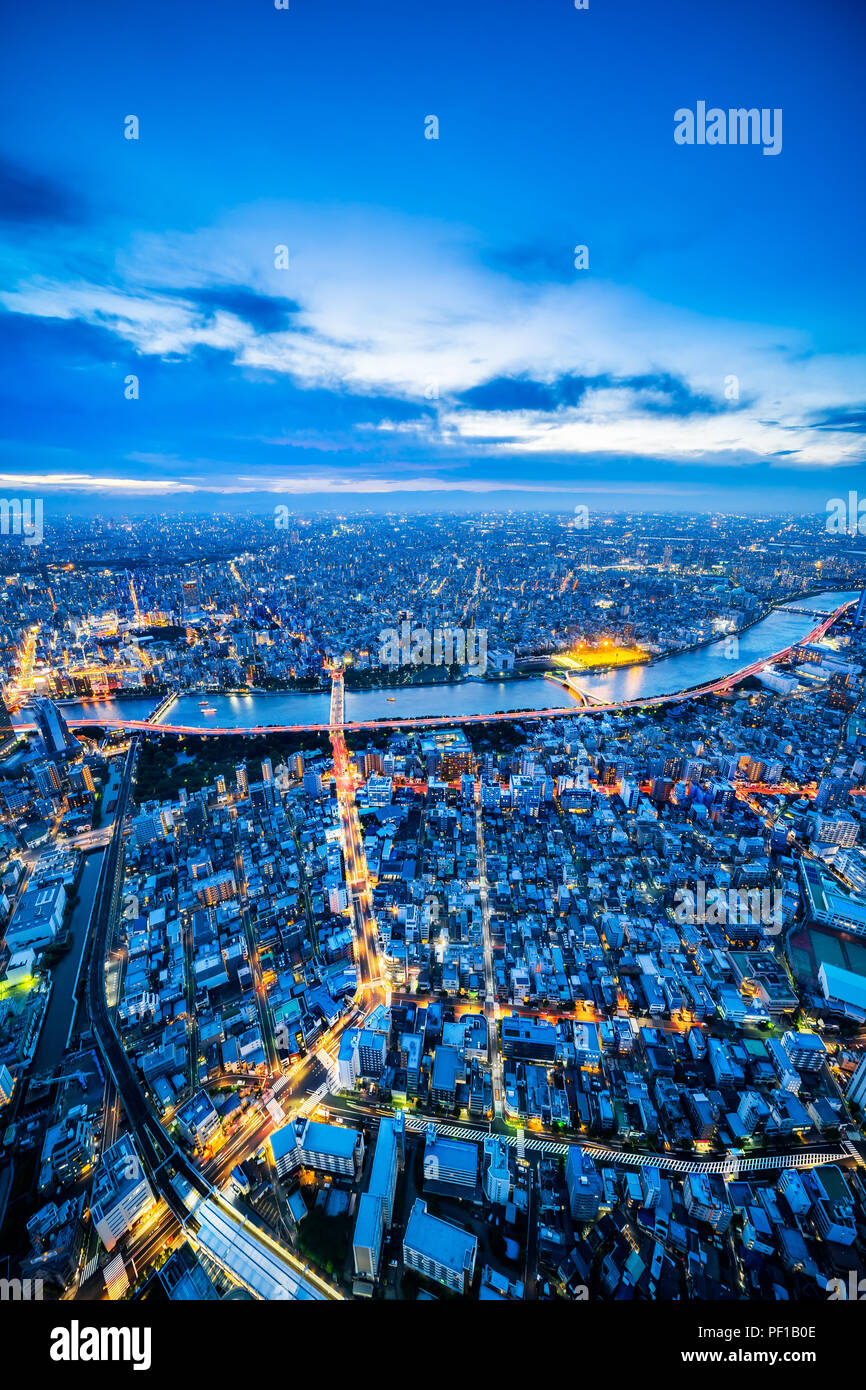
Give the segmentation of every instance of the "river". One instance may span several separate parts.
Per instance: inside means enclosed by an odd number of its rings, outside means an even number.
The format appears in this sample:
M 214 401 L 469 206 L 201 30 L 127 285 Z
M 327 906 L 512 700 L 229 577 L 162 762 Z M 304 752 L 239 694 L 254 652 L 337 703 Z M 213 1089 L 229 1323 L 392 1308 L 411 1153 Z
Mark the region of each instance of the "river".
M 618 669 L 604 674 L 578 677 L 581 688 L 596 700 L 614 702 L 671 694 L 722 679 L 803 639 L 818 624 L 821 614 L 859 597 L 859 590 L 822 593 L 805 600 L 791 600 L 791 605 L 816 615 L 780 606 L 739 636 L 733 656 L 729 638 L 723 638 L 696 649 L 664 657 L 653 663 Z M 434 716 L 454 717 L 491 714 L 501 711 L 581 706 L 563 687 L 538 675 L 506 681 L 465 680 L 458 683 L 345 692 L 346 722 Z M 190 726 L 243 728 L 266 725 L 328 724 L 330 703 L 328 692 L 298 693 L 269 692 L 246 695 L 181 695 L 162 722 Z M 66 718 L 145 719 L 158 700 L 133 698 L 64 706 Z M 215 710 L 213 716 L 203 713 L 203 703 Z
M 821 612 L 829 612 L 848 600 L 859 597 L 859 590 L 813 596 L 794 605 L 799 609 L 811 609 L 815 617 L 781 606 L 739 636 L 733 646 L 727 637 L 702 647 L 663 658 L 652 665 L 624 668 L 595 677 L 579 678 L 578 682 L 582 690 L 600 702 L 617 702 L 672 694 L 716 681 L 781 651 L 801 640 L 819 624 Z

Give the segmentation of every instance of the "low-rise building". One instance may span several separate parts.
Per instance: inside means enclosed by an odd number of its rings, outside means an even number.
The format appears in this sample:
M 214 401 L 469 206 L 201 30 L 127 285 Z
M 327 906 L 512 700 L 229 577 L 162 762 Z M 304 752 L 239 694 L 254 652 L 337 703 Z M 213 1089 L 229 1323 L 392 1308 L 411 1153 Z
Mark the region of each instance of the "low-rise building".
M 307 1167 L 352 1178 L 357 1177 L 363 1161 L 364 1141 L 362 1132 L 351 1128 L 302 1119 L 291 1121 L 271 1136 L 271 1147 L 278 1176 L 284 1176 L 299 1167 Z
M 426 1202 L 417 1197 L 410 1214 L 403 1240 L 403 1260 L 407 1267 L 459 1293 L 468 1292 L 474 1276 L 478 1244 L 475 1237 L 452 1223 L 436 1217 L 428 1212 Z

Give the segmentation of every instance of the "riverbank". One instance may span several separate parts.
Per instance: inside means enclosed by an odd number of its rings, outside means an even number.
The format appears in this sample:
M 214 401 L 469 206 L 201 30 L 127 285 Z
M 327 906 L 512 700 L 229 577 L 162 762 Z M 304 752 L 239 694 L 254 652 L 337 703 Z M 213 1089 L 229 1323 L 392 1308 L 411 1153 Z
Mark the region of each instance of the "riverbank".
M 803 642 L 823 625 L 820 614 L 859 600 L 860 590 L 826 593 L 824 605 L 807 612 L 778 607 L 738 632 L 735 650 L 725 637 L 661 659 L 618 668 L 605 675 L 581 674 L 577 682 L 594 704 L 636 704 L 723 681 Z M 551 711 L 551 683 L 541 674 L 529 677 L 509 672 L 507 680 L 501 677 L 389 687 L 345 692 L 345 724 L 411 724 L 429 717 L 445 723 L 525 712 Z M 327 731 L 330 720 L 330 691 L 306 693 L 210 695 L 213 716 L 203 715 L 200 694 L 180 694 L 173 705 L 168 726 L 184 737 L 217 733 L 246 737 L 278 730 L 295 733 Z M 150 720 L 152 700 L 124 705 L 107 702 L 81 710 L 81 718 L 95 725 Z M 581 696 L 563 694 L 556 711 L 581 713 Z
M 670 657 L 688 654 L 732 637 L 738 638 L 769 617 L 776 611 L 784 611 L 793 605 L 806 604 L 810 598 L 819 597 L 828 591 L 818 590 L 810 590 L 805 594 L 787 598 L 770 603 L 763 611 L 742 626 L 729 632 L 707 637 L 681 648 L 652 656 L 648 664 L 655 664 Z
M 437 675 L 431 674 L 428 668 L 400 667 L 390 674 L 394 677 L 390 679 L 377 673 L 377 679 L 358 682 L 359 672 L 346 671 L 344 675 L 344 687 L 347 693 L 357 693 L 380 690 L 468 685 L 488 682 L 499 683 L 527 679 L 527 673 L 523 671 L 486 672 L 482 674 L 469 674 L 461 667 L 441 668 L 448 674 Z M 418 671 L 417 679 L 412 672 Z

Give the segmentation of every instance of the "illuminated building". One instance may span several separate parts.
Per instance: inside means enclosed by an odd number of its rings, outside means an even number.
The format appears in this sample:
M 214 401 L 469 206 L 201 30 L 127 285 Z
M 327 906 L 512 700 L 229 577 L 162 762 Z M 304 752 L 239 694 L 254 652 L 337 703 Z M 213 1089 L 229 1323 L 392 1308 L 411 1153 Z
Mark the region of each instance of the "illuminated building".
M 33 704 L 35 722 L 45 745 L 46 750 L 50 756 L 67 756 L 78 748 L 78 742 L 71 734 L 63 716 L 53 702 L 47 699 L 36 699 Z
M 98 1235 L 109 1252 L 153 1204 L 155 1199 L 130 1135 L 125 1134 L 104 1152 L 93 1181 L 90 1205 L 91 1218 Z
M 363 1161 L 364 1147 L 363 1133 L 355 1129 L 307 1120 L 291 1121 L 271 1136 L 271 1147 L 278 1176 L 284 1176 L 298 1167 L 307 1167 L 330 1173 L 336 1173 L 353 1178 L 357 1176 Z
M 358 1212 L 353 1235 L 353 1250 L 354 1270 L 356 1276 L 373 1280 L 377 1278 L 381 1256 L 384 1229 L 383 1220 L 383 1204 L 381 1198 L 368 1192 L 361 1195 L 358 1206 Z
M 781 1044 L 792 1065 L 800 1072 L 820 1072 L 827 1057 L 827 1049 L 821 1037 L 814 1032 L 788 1030 L 782 1037 Z
M 687 1212 L 696 1220 L 704 1222 L 720 1234 L 727 1230 L 731 1220 L 732 1213 L 724 1182 L 720 1175 L 711 1173 L 693 1172 L 686 1175 L 683 1188 L 683 1198 Z
M 66 889 L 61 882 L 44 885 L 36 884 L 27 888 L 20 900 L 11 924 L 6 934 L 6 946 L 13 954 L 26 947 L 38 948 L 50 944 L 56 936 L 62 923 L 67 900 Z
M 436 1124 L 432 1123 L 427 1124 L 423 1165 L 425 1187 L 429 1183 L 449 1186 L 454 1190 L 454 1195 L 461 1195 L 466 1190 L 473 1193 L 476 1185 L 478 1164 L 478 1151 L 475 1143 L 441 1137 L 437 1133 Z
M 849 1083 L 846 1097 L 849 1103 L 856 1105 L 863 1109 L 866 1104 L 866 1055 L 864 1055 L 854 1072 Z M 2 1084 L 2 1078 L 0 1078 L 0 1084 Z
M 557 1044 L 557 1032 L 553 1025 L 530 1018 L 512 1016 L 503 1020 L 501 1033 L 503 1054 L 510 1060 L 521 1061 L 553 1062 L 556 1058 Z
M 16 735 L 9 712 L 1 697 L 0 700 L 0 756 L 6 753 L 16 742 Z
M 421 755 L 426 764 L 428 774 L 433 775 L 444 781 L 456 780 L 462 773 L 471 773 L 473 765 L 472 748 L 465 734 L 460 729 L 443 729 L 421 739 Z
M 500 1137 L 491 1134 L 485 1137 L 483 1144 L 484 1154 L 483 1161 L 483 1185 L 485 1194 L 491 1203 L 505 1205 L 509 1199 L 511 1187 L 511 1177 L 507 1149 Z
M 570 1212 L 573 1220 L 583 1222 L 594 1220 L 598 1215 L 604 1191 L 602 1180 L 589 1154 L 580 1145 L 574 1145 L 569 1148 L 566 1164 L 566 1181 L 569 1194 Z
M 6 1064 L 0 1064 L 0 1106 L 4 1106 L 8 1104 L 11 1099 L 14 1087 L 14 1079 Z
M 214 906 L 218 903 L 227 901 L 237 896 L 237 886 L 234 875 L 230 870 L 224 870 L 196 883 L 196 892 L 199 902 L 205 906 Z
M 177 1111 L 177 1121 L 182 1131 L 192 1143 L 205 1147 L 213 1137 L 221 1132 L 221 1123 L 219 1115 L 207 1093 L 201 1089 Z
M 441 1045 L 436 1048 L 434 1059 L 431 1086 L 431 1097 L 434 1103 L 450 1106 L 454 1104 L 457 1083 L 462 1077 L 463 1067 L 462 1060 L 456 1048 Z

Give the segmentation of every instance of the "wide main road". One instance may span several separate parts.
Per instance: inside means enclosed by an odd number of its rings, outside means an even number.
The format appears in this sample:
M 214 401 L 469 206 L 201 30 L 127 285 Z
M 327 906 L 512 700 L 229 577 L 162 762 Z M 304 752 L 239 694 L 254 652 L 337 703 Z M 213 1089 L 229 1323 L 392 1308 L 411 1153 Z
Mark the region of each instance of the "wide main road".
M 108 719 L 95 714 L 89 717 L 70 718 L 67 722 L 70 727 L 85 728 L 96 725 L 109 730 L 125 730 L 174 735 L 266 735 L 280 732 L 299 733 L 340 733 L 348 731 L 453 726 L 457 724 L 503 722 L 523 722 L 579 717 L 682 703 L 710 695 L 727 693 L 748 676 L 756 674 L 766 666 L 790 656 L 797 647 L 820 640 L 842 613 L 859 601 L 855 599 L 843 603 L 817 627 L 790 646 L 712 682 L 671 693 L 616 702 L 595 703 L 574 684 L 568 684 L 577 701 L 574 705 L 522 710 L 510 710 L 479 714 L 458 714 L 400 717 L 357 721 L 344 721 L 342 686 L 338 705 L 339 718 L 334 717 L 334 699 L 330 723 L 286 723 L 254 725 L 207 726 L 161 723 L 154 720 Z M 36 724 L 16 724 L 16 731 L 25 732 L 34 731 Z
M 378 946 L 378 931 L 372 909 L 371 892 L 356 805 L 354 779 L 350 769 L 348 751 L 343 730 L 344 684 L 342 670 L 333 670 L 332 675 L 331 716 L 332 721 L 331 738 L 341 829 L 341 834 L 349 896 L 352 908 L 357 961 L 359 994 L 378 993 L 381 986 Z
M 498 1120 L 504 1113 L 503 1074 L 499 1032 L 499 1007 L 496 1000 L 496 986 L 490 909 L 482 810 L 480 792 L 480 783 L 476 780 L 474 785 L 477 868 L 481 911 L 485 982 L 485 997 L 484 1010 L 488 1031 L 488 1048 L 491 1072 L 493 1113 Z

